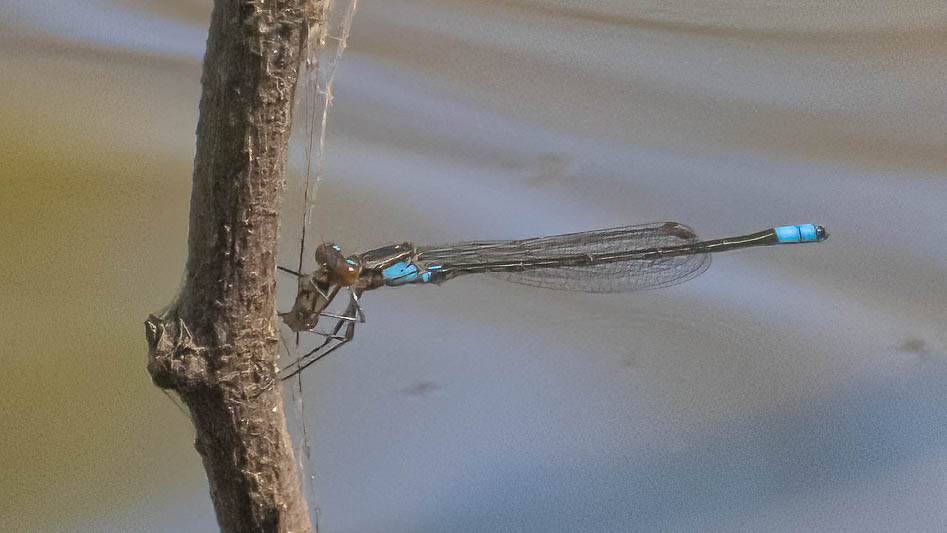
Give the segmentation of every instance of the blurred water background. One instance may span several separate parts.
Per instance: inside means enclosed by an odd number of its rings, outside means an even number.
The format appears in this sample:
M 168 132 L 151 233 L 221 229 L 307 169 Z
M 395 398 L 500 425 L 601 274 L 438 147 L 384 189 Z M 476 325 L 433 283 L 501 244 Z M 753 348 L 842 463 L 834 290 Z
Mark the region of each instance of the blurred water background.
M 515 238 L 674 219 L 711 239 L 791 223 L 824 223 L 832 235 L 825 244 L 721 254 L 703 277 L 666 290 L 606 296 L 537 290 L 475 275 L 435 287 L 374 291 L 363 299 L 368 319 L 353 343 L 307 372 L 305 397 L 322 531 L 942 531 L 947 523 L 947 238 L 947 90 L 947 5 L 938 1 L 834 3 L 719 0 L 708 2 L 361 0 L 344 61 L 338 68 L 312 239 L 337 241 L 349 253 L 404 239 L 426 244 L 481 238 Z M 201 62 L 210 8 L 209 1 L 90 0 L 68 3 L 39 0 L 0 8 L 0 116 L 2 343 L 0 362 L 0 531 L 212 531 L 217 529 L 188 419 L 149 382 L 142 322 L 174 295 L 183 269 Z

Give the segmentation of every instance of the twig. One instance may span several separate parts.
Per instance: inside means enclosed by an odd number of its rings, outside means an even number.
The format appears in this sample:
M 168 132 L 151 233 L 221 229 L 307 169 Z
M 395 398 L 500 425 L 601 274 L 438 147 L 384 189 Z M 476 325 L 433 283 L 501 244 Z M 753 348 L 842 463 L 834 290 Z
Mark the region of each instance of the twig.
M 274 321 L 275 265 L 281 178 L 285 168 L 294 91 L 308 19 L 322 13 L 322 0 L 295 0 L 215 0 L 204 63 L 191 207 L 188 260 L 184 285 L 170 309 L 162 317 L 150 316 L 145 325 L 149 348 L 148 370 L 157 386 L 177 392 L 189 410 L 195 426 L 195 445 L 203 460 L 222 532 L 310 532 L 311 525 L 288 434 L 276 374 L 277 340 Z

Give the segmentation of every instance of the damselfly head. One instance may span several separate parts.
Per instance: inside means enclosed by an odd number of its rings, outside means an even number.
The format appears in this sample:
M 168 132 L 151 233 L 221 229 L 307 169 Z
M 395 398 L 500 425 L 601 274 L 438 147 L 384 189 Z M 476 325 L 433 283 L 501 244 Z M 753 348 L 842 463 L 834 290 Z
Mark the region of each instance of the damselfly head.
M 347 258 L 343 255 L 340 247 L 332 243 L 326 243 L 318 246 L 315 252 L 315 258 L 320 268 L 321 272 L 329 282 L 338 284 L 344 286 L 349 286 L 353 285 L 357 282 L 362 270 L 361 260 L 358 256 L 354 256 Z
M 342 256 L 340 248 L 333 243 L 324 243 L 317 246 L 315 253 L 315 260 L 320 267 L 325 267 L 333 258 Z
M 352 256 L 345 259 L 344 262 L 338 264 L 335 272 L 336 278 L 341 285 L 348 286 L 354 285 L 358 280 L 362 270 L 362 266 L 361 259 L 357 256 Z

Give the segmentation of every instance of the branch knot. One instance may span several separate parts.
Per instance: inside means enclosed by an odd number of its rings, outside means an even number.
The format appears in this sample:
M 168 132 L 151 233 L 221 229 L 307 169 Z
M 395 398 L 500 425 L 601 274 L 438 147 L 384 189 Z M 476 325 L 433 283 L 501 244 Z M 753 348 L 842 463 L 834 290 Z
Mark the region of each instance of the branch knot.
M 208 366 L 207 349 L 196 344 L 190 330 L 181 318 L 164 319 L 150 314 L 145 323 L 145 330 L 149 351 L 147 368 L 155 385 L 164 389 L 172 389 L 182 393 L 210 386 L 214 380 L 213 375 Z

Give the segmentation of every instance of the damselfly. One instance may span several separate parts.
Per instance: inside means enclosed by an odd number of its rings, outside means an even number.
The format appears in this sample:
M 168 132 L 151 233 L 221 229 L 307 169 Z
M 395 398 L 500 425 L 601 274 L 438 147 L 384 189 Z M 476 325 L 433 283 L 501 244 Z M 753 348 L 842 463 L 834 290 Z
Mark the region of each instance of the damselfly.
M 312 274 L 303 274 L 282 268 L 298 277 L 298 291 L 294 307 L 280 316 L 294 332 L 312 331 L 325 337 L 322 343 L 280 371 L 282 379 L 290 378 L 354 338 L 355 325 L 366 320 L 358 302 L 362 292 L 386 286 L 393 287 L 416 284 L 438 284 L 463 274 L 486 273 L 513 282 L 544 288 L 602 293 L 653 289 L 681 283 L 699 275 L 709 267 L 711 253 L 760 246 L 823 241 L 829 236 L 824 227 L 811 224 L 782 226 L 737 237 L 700 241 L 692 229 L 675 222 L 620 227 L 521 240 L 475 241 L 447 245 L 421 247 L 408 242 L 381 247 L 346 258 L 338 245 L 330 243 L 319 245 L 315 252 L 317 268 Z M 326 309 L 343 288 L 349 293 L 349 303 L 342 314 L 327 313 Z M 315 331 L 320 316 L 336 319 L 336 323 L 328 333 Z

